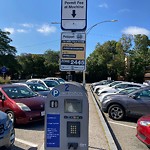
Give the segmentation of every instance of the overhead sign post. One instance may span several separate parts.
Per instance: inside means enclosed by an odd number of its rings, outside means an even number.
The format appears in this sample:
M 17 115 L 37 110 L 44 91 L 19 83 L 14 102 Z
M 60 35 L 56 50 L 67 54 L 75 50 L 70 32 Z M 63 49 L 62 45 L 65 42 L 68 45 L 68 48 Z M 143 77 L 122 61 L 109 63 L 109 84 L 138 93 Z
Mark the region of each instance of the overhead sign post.
M 61 37 L 61 45 L 60 68 L 61 71 L 82 71 L 86 70 L 85 53 L 86 40 L 86 36 L 84 32 L 62 32 Z
M 61 3 L 62 7 L 61 8 L 61 26 L 62 30 L 74 30 L 78 31 L 81 30 L 85 30 L 87 25 L 87 0 L 62 0 Z

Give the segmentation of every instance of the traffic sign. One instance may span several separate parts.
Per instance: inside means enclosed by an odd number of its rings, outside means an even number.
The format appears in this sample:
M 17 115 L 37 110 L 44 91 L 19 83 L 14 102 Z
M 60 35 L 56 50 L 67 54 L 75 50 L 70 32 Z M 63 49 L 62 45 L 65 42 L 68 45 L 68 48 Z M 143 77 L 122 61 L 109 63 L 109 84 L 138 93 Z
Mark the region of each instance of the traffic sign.
M 85 30 L 87 25 L 87 0 L 62 0 L 61 3 L 61 26 L 62 30 Z
M 1 73 L 5 74 L 7 71 L 7 69 L 4 65 L 1 69 Z
M 60 70 L 63 71 L 84 71 L 86 69 L 85 54 L 86 38 L 86 34 L 83 32 L 62 32 L 61 37 L 61 47 L 60 64 Z

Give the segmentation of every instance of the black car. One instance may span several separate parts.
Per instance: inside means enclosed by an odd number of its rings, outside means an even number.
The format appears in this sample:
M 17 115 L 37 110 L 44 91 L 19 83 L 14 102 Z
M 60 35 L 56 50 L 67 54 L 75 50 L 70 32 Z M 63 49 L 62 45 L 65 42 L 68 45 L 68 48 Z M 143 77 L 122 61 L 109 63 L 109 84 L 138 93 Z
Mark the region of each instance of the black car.
M 124 117 L 129 116 L 139 117 L 145 115 L 149 114 L 150 112 L 150 86 L 145 86 L 147 87 L 143 87 L 138 90 L 135 91 L 127 95 L 118 95 L 120 94 L 108 96 L 107 97 L 106 99 L 102 101 L 101 105 L 102 109 L 104 112 L 109 114 L 109 117 L 115 120 L 122 120 Z

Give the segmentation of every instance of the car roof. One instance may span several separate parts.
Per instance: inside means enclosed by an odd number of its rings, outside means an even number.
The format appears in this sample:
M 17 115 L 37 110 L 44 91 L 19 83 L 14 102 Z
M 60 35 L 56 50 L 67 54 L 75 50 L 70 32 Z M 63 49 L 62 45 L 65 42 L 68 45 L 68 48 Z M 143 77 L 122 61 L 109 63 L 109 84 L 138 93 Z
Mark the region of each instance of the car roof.
M 1 86 L 0 84 L 1 89 L 3 87 L 12 87 L 21 86 L 19 87 L 24 86 L 26 85 L 21 84 L 23 85 L 17 84 L 2 84 Z
M 131 93 L 131 95 L 138 92 L 143 90 L 150 89 L 150 86 L 144 86 L 142 87 L 141 87 L 135 91 Z M 130 94 L 129 93 L 129 95 L 130 95 Z

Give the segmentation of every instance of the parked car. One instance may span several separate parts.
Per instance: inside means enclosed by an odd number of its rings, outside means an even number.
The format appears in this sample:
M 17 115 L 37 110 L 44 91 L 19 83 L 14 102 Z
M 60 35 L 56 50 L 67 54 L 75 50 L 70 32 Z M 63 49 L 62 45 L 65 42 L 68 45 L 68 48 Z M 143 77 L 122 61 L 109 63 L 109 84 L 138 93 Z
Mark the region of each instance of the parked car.
M 121 120 L 126 116 L 128 116 L 141 117 L 141 116 L 149 114 L 150 110 L 150 86 L 145 86 L 147 87 L 143 87 L 138 90 L 135 91 L 127 95 L 118 95 L 120 94 L 115 95 L 107 96 L 107 99 L 103 100 L 101 104 L 102 109 L 104 112 L 109 114 L 109 117 L 115 120 Z
M 14 127 L 12 122 L 6 113 L 5 113 L 1 111 L 0 112 L 0 150 L 2 147 L 9 148 L 9 149 L 13 146 L 15 139 L 15 132 Z
M 146 115 L 148 116 L 142 116 L 142 117 L 138 119 L 137 124 L 137 132 L 136 137 L 141 141 L 148 146 L 149 150 L 150 148 L 150 115 Z
M 139 89 L 141 87 L 128 87 L 130 88 L 126 88 L 113 93 L 102 93 L 99 97 L 100 102 L 105 101 L 103 100 L 107 99 L 107 96 L 110 96 L 116 94 L 122 94 L 120 95 L 124 94 L 128 94 L 133 92 Z
M 119 83 L 124 82 L 122 81 L 114 81 L 112 82 L 107 82 L 106 84 L 100 85 L 96 85 L 93 90 L 96 94 L 100 89 L 102 89 L 106 87 L 111 87 Z
M 50 92 L 50 89 L 43 85 L 43 84 L 31 82 L 25 82 L 21 83 L 15 83 L 13 84 L 25 85 L 30 88 L 31 88 L 32 91 L 42 96 L 46 96 L 47 98 L 47 96 Z
M 102 81 L 92 83 L 91 86 L 94 91 L 94 89 L 95 87 L 101 85 L 105 85 L 110 83 L 114 81 L 115 80 L 100 80 Z
M 5 85 L 0 85 L 0 110 L 8 114 L 13 123 L 20 124 L 25 124 L 31 122 L 42 120 L 44 119 L 45 112 L 44 109 L 45 102 L 46 98 L 40 96 L 35 93 L 29 88 L 27 86 L 11 84 L 7 84 Z
M 68 82 L 66 81 L 62 78 L 58 77 L 48 77 L 44 79 L 50 80 L 54 80 L 61 84 Z
M 51 90 L 56 86 L 60 84 L 59 82 L 58 84 L 58 82 L 54 80 L 42 79 L 30 79 L 25 82 L 31 82 L 38 83 L 42 84 Z
M 101 95 L 103 93 L 113 93 L 126 88 L 131 87 L 145 87 L 145 85 L 137 83 L 129 82 L 124 82 L 117 84 L 111 87 L 107 87 L 102 89 L 98 91 L 98 95 Z

